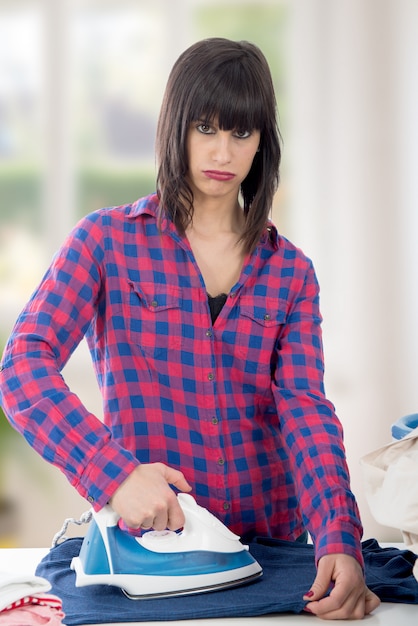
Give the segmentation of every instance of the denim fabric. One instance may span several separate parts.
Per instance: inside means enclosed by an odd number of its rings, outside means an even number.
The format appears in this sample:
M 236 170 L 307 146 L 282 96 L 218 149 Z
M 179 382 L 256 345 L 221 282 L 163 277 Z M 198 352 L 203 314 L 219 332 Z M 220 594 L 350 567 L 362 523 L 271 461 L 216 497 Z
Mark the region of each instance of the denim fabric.
M 309 589 L 315 575 L 314 551 L 312 545 L 298 542 L 285 542 L 280 540 L 257 538 L 250 545 L 250 551 L 263 567 L 263 577 L 250 584 L 226 590 L 213 592 L 203 595 L 194 595 L 161 599 L 129 600 L 119 588 L 103 586 L 75 587 L 75 574 L 70 568 L 71 559 L 79 553 L 82 539 L 70 539 L 52 549 L 38 566 L 36 573 L 50 581 L 53 593 L 62 598 L 67 626 L 78 626 L 82 624 L 145 621 L 164 621 L 197 618 L 254 616 L 266 614 L 287 612 L 300 613 L 306 604 L 302 598 Z M 418 584 L 411 572 L 417 557 L 410 551 L 391 548 L 381 548 L 374 539 L 362 543 L 367 585 L 384 601 L 403 603 L 418 604 Z

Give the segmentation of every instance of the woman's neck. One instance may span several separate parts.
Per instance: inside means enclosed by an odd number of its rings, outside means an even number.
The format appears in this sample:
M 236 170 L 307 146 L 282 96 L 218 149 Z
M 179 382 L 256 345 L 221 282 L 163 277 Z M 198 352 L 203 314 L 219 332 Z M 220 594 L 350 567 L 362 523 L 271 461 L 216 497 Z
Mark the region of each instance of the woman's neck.
M 204 280 L 206 289 L 210 295 L 215 296 L 221 293 L 228 293 L 239 278 L 245 256 L 241 238 L 245 223 L 245 219 L 241 208 L 237 204 L 235 208 L 227 210 L 204 210 L 198 209 L 193 215 L 192 222 L 186 230 L 186 235 Z
M 242 234 L 245 226 L 245 219 L 243 211 L 238 202 L 231 206 L 213 202 L 207 202 L 204 206 L 200 205 L 194 206 L 192 220 L 187 230 L 189 232 L 193 232 L 205 238 L 216 237 L 218 234 L 224 236 L 228 234 L 237 236 L 238 240 Z

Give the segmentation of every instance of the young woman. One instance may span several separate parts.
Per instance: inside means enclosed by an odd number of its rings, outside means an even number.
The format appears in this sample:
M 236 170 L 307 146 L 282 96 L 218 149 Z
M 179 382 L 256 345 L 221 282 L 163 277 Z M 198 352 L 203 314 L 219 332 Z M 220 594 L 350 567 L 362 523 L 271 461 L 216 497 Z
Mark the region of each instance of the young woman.
M 157 136 L 158 192 L 129 205 L 99 210 L 81 220 L 59 250 L 45 276 L 19 318 L 4 353 L 0 381 L 2 404 L 11 422 L 46 460 L 59 467 L 79 493 L 98 509 L 109 502 L 131 529 L 179 529 L 185 521 L 174 490 L 192 491 L 199 502 L 245 539 L 260 534 L 288 540 L 301 539 L 308 529 L 314 542 L 319 572 L 306 596 L 311 612 L 325 618 L 358 618 L 374 609 L 379 601 L 364 584 L 360 542 L 362 530 L 355 499 L 351 492 L 340 423 L 324 393 L 318 286 L 312 264 L 299 249 L 279 235 L 269 216 L 278 181 L 280 150 L 275 98 L 269 68 L 260 50 L 250 43 L 213 38 L 196 43 L 181 55 L 170 74 L 160 114 Z M 87 338 L 104 403 L 104 423 L 90 413 L 67 387 L 60 372 L 83 336 Z M 335 585 L 329 597 L 324 597 L 331 584 Z

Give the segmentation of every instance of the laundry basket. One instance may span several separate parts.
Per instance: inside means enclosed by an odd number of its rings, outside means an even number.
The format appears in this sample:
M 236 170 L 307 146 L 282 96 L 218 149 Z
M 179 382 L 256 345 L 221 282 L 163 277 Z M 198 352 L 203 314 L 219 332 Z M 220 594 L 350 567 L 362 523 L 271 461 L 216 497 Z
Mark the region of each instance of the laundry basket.
M 408 549 L 418 555 L 418 414 L 412 414 L 399 419 L 392 427 L 392 442 L 364 456 L 361 461 L 366 498 L 373 516 L 380 524 L 401 530 L 404 543 Z M 414 567 L 414 576 L 418 581 L 418 558 Z

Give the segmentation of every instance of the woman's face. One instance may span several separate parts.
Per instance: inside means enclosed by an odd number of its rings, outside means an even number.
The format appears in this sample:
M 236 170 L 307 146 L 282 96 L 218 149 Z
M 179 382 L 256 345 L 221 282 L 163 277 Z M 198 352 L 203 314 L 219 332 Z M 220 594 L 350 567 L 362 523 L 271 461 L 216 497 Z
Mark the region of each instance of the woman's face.
M 216 121 L 211 122 L 197 120 L 190 125 L 187 138 L 188 166 L 188 180 L 193 192 L 195 202 L 203 200 L 227 197 L 236 200 L 241 184 L 249 172 L 260 143 L 260 131 L 248 129 L 221 130 L 218 126 Z

